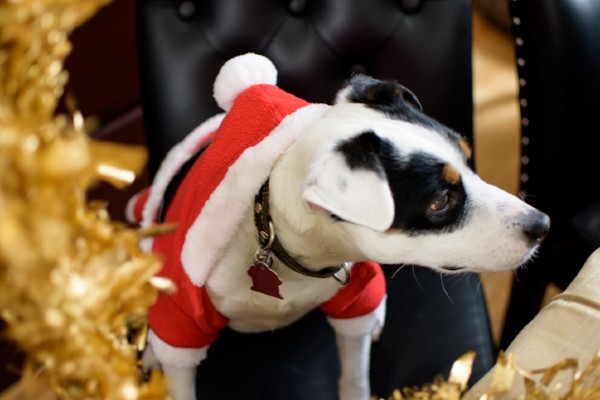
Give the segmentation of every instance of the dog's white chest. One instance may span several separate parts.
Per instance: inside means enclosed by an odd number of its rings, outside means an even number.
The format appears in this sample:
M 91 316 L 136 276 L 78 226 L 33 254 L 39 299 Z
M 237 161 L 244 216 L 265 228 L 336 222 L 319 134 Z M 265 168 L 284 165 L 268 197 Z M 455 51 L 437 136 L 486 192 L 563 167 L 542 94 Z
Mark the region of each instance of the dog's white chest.
M 282 299 L 271 296 L 252 290 L 253 281 L 247 271 L 249 266 L 244 265 L 238 268 L 221 266 L 213 270 L 206 284 L 207 290 L 214 305 L 221 314 L 228 318 L 230 327 L 241 332 L 257 332 L 276 329 L 290 324 L 334 296 L 341 287 L 333 278 L 324 279 L 305 277 L 290 270 L 284 270 L 284 265 L 277 268 L 282 282 L 279 288 Z

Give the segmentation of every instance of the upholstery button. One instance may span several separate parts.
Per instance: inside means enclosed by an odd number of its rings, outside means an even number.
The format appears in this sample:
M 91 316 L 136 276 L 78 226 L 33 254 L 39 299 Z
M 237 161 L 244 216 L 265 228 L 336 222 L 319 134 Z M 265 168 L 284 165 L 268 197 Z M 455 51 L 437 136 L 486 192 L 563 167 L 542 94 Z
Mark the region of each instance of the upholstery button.
M 360 64 L 355 64 L 350 67 L 350 73 L 351 75 L 360 74 L 365 74 L 367 73 L 367 69 L 364 65 Z
M 183 1 L 178 5 L 177 12 L 180 18 L 185 19 L 190 19 L 195 15 L 196 11 L 196 4 L 192 1 L 188 0 L 184 0 L 186 1 Z
M 289 3 L 289 11 L 294 15 L 299 16 L 305 13 L 307 6 L 307 1 L 305 0 L 291 0 Z
M 422 4 L 422 0 L 402 0 L 401 3 L 401 7 L 404 12 L 409 13 L 416 13 L 420 8 Z
M 524 201 L 527 197 L 527 192 L 523 190 L 522 189 L 519 193 L 519 198 Z

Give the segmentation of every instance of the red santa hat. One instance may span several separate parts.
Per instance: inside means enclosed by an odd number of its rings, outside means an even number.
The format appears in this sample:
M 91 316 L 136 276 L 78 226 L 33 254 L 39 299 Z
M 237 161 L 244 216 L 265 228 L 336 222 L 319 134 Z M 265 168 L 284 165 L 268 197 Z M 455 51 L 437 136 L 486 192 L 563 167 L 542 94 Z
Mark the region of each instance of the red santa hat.
M 161 206 L 168 184 L 184 163 L 208 140 L 213 140 L 187 173 L 170 205 L 164 222 L 177 221 L 178 229 L 172 234 L 157 237 L 154 243 L 148 242 L 146 246 L 156 251 L 167 250 L 172 254 L 180 254 L 180 257 L 170 257 L 163 267 L 163 273 L 181 266 L 194 285 L 203 286 L 210 270 L 221 255 L 236 232 L 241 221 L 253 206 L 254 197 L 268 177 L 276 160 L 299 136 L 307 124 L 321 116 L 330 107 L 323 104 L 311 104 L 276 87 L 277 71 L 271 61 L 260 55 L 250 53 L 228 60 L 221 69 L 214 83 L 214 97 L 218 104 L 226 113 L 212 117 L 198 127 L 170 151 L 161 166 L 148 193 L 134 201 L 131 209 L 137 213 L 144 228 L 156 223 L 157 212 Z

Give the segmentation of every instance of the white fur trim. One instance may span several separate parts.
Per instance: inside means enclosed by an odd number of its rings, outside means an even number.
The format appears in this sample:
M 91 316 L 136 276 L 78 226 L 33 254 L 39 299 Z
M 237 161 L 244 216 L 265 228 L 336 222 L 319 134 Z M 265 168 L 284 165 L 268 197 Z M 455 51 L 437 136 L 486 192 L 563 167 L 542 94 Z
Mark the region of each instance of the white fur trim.
M 240 222 L 253 206 L 253 200 L 260 187 L 268 177 L 277 158 L 300 136 L 306 125 L 323 115 L 331 106 L 321 104 L 310 104 L 285 117 L 273 131 L 257 145 L 246 149 L 229 169 L 221 182 L 208 199 L 201 212 L 201 216 L 195 220 L 188 230 L 182 249 L 181 259 L 183 267 L 191 281 L 198 286 L 203 286 L 212 267 L 216 263 L 237 230 Z
M 277 81 L 277 70 L 273 63 L 266 57 L 252 53 L 248 53 L 233 58 L 226 62 L 222 67 L 215 80 L 213 91 L 213 95 L 217 103 L 223 110 L 227 111 L 231 108 L 236 97 L 243 91 L 251 86 L 259 84 L 264 84 L 275 85 Z
M 142 238 L 139 243 L 140 249 L 144 251 L 149 253 L 152 252 L 153 247 L 153 243 L 154 241 L 152 237 L 145 237 L 147 238 Z
M 327 318 L 330 324 L 339 335 L 350 337 L 358 337 L 367 335 L 371 335 L 375 339 L 377 339 L 384 325 L 386 310 L 386 295 L 377 308 L 370 313 L 359 317 L 344 319 Z
M 221 113 L 214 116 L 208 119 L 197 127 L 180 142 L 172 148 L 162 162 L 152 183 L 151 190 L 143 210 L 141 227 L 151 227 L 155 222 L 156 213 L 163 200 L 165 191 L 170 181 L 180 168 L 193 154 L 200 141 L 206 136 L 214 131 L 220 126 L 225 114 Z
M 163 341 L 151 330 L 148 331 L 148 341 L 151 346 L 157 360 L 162 364 L 178 367 L 194 367 L 200 364 L 200 362 L 206 358 L 209 345 L 201 348 L 182 348 L 174 347 Z

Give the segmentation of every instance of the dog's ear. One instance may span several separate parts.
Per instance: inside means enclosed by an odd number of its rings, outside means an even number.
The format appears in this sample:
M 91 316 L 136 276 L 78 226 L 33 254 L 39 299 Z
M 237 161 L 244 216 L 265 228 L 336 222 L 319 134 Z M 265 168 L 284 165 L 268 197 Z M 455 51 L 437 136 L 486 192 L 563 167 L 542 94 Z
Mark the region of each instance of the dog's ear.
M 338 92 L 335 103 L 351 102 L 352 103 L 362 103 L 374 108 L 380 108 L 384 109 L 392 108 L 396 108 L 403 105 L 407 105 L 419 111 L 423 110 L 421 105 L 416 95 L 404 86 L 395 82 L 378 80 L 368 76 L 359 74 L 352 77 L 344 88 Z
M 321 155 L 312 165 L 304 187 L 303 198 L 314 212 L 327 213 L 335 218 L 383 232 L 389 229 L 394 219 L 394 200 L 384 171 L 379 158 L 378 149 L 380 140 L 374 132 L 366 132 L 352 139 L 342 142 L 332 151 Z

